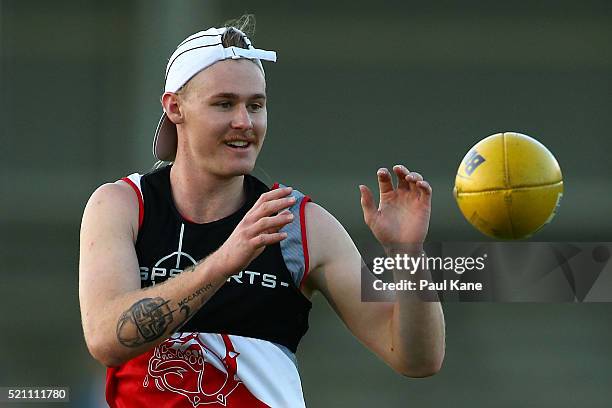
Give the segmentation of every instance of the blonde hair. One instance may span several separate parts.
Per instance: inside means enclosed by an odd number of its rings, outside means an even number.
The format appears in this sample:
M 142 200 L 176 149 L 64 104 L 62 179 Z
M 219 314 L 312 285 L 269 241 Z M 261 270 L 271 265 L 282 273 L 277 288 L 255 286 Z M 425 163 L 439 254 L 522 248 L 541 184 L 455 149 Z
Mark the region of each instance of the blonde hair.
M 252 39 L 255 33 L 255 29 L 256 23 L 254 14 L 244 14 L 238 18 L 226 21 L 223 26 L 228 28 L 222 37 L 222 43 L 224 47 L 228 47 L 233 46 L 241 48 L 247 48 L 247 45 L 243 38 L 243 34 Z

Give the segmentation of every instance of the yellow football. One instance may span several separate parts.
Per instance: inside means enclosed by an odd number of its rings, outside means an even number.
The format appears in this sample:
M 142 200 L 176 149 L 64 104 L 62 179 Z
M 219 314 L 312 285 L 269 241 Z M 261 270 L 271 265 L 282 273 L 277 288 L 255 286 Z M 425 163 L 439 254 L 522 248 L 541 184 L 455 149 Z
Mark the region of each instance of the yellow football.
M 511 132 L 493 134 L 480 141 L 466 154 L 459 167 L 455 180 L 454 195 L 459 208 L 467 220 L 477 229 L 490 237 L 502 239 L 520 239 L 529 237 L 549 222 L 554 216 L 563 193 L 563 183 L 561 170 L 557 161 L 550 151 L 541 143 L 527 135 Z

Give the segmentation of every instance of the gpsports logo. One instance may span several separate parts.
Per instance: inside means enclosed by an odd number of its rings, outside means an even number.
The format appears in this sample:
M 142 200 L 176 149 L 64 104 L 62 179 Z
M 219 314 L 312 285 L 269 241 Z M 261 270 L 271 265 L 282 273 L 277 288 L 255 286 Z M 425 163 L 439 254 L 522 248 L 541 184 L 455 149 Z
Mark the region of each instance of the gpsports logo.
M 140 273 L 141 281 L 150 281 L 154 284 L 182 273 L 184 269 L 190 266 L 196 265 L 196 261 L 192 256 L 185 252 L 180 252 L 176 251 L 163 257 L 156 262 L 153 267 L 140 267 Z
M 158 281 L 163 281 L 168 278 L 173 277 L 183 272 L 184 269 L 197 263 L 195 259 L 190 255 L 182 250 L 184 233 L 184 224 L 181 224 L 178 246 L 177 250 L 163 257 L 156 262 L 153 267 L 140 267 L 141 282 L 150 281 L 154 284 Z

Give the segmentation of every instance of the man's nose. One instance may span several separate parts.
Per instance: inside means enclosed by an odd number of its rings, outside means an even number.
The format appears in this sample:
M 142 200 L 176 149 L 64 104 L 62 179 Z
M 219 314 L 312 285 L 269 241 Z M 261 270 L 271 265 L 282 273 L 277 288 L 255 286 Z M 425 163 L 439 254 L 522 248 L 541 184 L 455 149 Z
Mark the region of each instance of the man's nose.
M 253 126 L 251 118 L 246 106 L 242 104 L 237 104 L 234 114 L 232 118 L 232 127 L 238 129 L 251 129 Z

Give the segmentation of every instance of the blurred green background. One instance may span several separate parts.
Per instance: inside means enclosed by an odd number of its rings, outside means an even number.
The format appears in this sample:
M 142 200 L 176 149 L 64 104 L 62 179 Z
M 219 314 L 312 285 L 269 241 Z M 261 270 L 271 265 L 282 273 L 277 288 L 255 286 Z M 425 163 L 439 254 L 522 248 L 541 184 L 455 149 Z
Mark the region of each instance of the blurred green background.
M 451 196 L 454 174 L 463 155 L 479 139 L 500 131 L 516 131 L 536 137 L 556 155 L 565 176 L 565 193 L 557 218 L 533 239 L 541 241 L 611 241 L 612 223 L 612 137 L 612 3 L 606 0 L 513 2 L 476 0 L 428 2 L 404 1 L 299 2 L 135 1 L 1 0 L 0 5 L 0 108 L 1 121 L 0 282 L 0 386 L 62 385 L 72 387 L 72 406 L 103 407 L 104 369 L 88 355 L 82 335 L 78 305 L 78 238 L 81 213 L 89 196 L 97 186 L 135 171 L 146 172 L 154 164 L 150 142 L 161 111 L 159 103 L 166 61 L 176 45 L 189 34 L 247 12 L 256 14 L 258 27 L 254 42 L 259 47 L 278 51 L 278 64 L 268 64 L 269 130 L 256 174 L 269 183 L 277 181 L 297 187 L 333 213 L 345 226 L 361 249 L 373 244 L 361 217 L 357 185 L 364 182 L 374 188 L 376 168 L 402 163 L 423 173 L 435 190 L 429 240 L 485 240 L 462 217 Z M 612 304 L 446 304 L 447 355 L 442 372 L 423 381 L 399 377 L 363 347 L 348 332 L 322 298 L 316 296 L 310 329 L 298 353 L 306 401 L 310 407 L 577 407 L 609 407 L 612 396 Z

